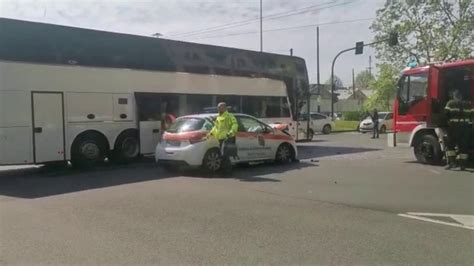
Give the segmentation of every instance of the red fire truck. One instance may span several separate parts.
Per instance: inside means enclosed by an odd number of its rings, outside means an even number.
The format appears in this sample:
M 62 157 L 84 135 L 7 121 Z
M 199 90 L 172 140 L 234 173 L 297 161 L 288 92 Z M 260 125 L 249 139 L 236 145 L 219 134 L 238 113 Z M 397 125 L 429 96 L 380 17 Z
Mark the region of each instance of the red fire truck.
M 414 149 L 414 153 L 418 161 L 422 163 L 433 164 L 441 164 L 444 156 L 444 141 L 446 134 L 447 120 L 444 113 L 444 108 L 450 96 L 454 90 L 460 90 L 465 100 L 470 101 L 474 109 L 474 59 L 466 59 L 468 60 L 446 63 L 439 63 L 405 69 L 403 72 L 398 84 L 397 96 L 394 103 L 394 119 L 395 139 L 396 143 L 407 143 Z M 471 154 L 470 159 L 474 158 L 474 132 L 471 132 Z

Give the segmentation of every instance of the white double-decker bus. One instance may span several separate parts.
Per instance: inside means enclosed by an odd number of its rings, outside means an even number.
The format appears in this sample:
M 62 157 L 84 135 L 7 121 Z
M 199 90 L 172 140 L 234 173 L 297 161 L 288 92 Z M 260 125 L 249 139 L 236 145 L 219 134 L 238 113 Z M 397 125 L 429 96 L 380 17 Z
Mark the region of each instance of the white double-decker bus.
M 0 18 L 0 164 L 34 164 L 71 160 L 74 164 L 93 165 L 107 158 L 118 161 L 129 161 L 140 155 L 153 153 L 161 135 L 163 118 L 166 113 L 178 116 L 200 112 L 224 100 L 236 111 L 256 116 L 269 123 L 286 123 L 295 138 L 305 138 L 305 127 L 297 124 L 298 107 L 303 106 L 308 87 L 307 75 L 304 60 L 293 57 L 129 35 Z

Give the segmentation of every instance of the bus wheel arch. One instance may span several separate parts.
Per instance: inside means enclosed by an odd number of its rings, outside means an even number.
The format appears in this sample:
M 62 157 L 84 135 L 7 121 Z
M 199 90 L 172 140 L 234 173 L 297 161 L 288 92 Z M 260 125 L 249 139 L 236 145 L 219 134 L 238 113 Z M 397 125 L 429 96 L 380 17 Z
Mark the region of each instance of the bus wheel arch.
M 109 155 L 110 148 L 109 144 L 105 135 L 98 131 L 94 130 L 87 130 L 77 135 L 74 140 L 71 147 L 71 158 L 73 165 L 81 167 L 90 167 L 103 162 L 105 158 Z
M 417 160 L 418 161 L 425 164 L 440 165 L 443 159 L 443 155 L 442 148 L 438 140 L 436 133 L 433 129 L 423 129 L 416 132 L 413 138 L 411 145 L 414 150 L 414 154 Z
M 129 162 L 135 160 L 139 156 L 140 152 L 140 148 L 139 133 L 137 129 L 129 128 L 130 129 L 123 130 L 118 136 L 115 141 L 112 156 L 113 154 L 113 160 L 120 163 L 124 163 Z

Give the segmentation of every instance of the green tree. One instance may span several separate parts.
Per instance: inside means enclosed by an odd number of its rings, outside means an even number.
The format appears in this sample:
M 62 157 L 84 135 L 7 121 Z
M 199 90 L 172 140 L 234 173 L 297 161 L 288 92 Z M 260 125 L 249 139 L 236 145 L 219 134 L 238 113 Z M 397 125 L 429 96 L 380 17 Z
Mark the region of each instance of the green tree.
M 374 93 L 368 98 L 364 104 L 364 108 L 367 110 L 372 110 L 373 108 L 377 108 L 380 110 L 391 110 L 392 105 L 396 92 L 396 88 L 399 71 L 397 68 L 392 65 L 388 64 L 380 64 L 379 67 L 379 72 L 375 80 L 369 85 L 374 89 Z
M 399 34 L 399 41 L 398 45 L 390 47 L 386 41 L 376 45 L 377 57 L 380 62 L 392 64 L 399 68 L 404 67 L 410 58 L 414 58 L 420 65 L 428 62 L 463 59 L 473 56 L 474 30 L 474 7 L 473 0 L 386 0 L 385 7 L 378 10 L 376 18 L 371 27 L 375 35 L 375 41 L 387 39 L 391 31 L 396 30 Z
M 363 89 L 369 89 L 371 84 L 372 81 L 373 83 L 374 78 L 372 74 L 367 70 L 363 70 L 365 71 L 360 72 L 356 75 L 355 82 L 356 88 Z
M 336 75 L 334 75 L 334 79 L 335 89 L 339 89 L 344 87 L 342 79 L 340 78 Z M 325 82 L 325 84 L 330 85 L 331 83 L 331 78 L 327 78 L 329 79 Z

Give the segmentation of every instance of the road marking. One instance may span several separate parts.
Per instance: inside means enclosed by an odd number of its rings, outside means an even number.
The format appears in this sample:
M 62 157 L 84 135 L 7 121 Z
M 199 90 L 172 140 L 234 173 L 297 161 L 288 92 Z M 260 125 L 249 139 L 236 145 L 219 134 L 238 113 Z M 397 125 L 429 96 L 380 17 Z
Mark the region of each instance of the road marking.
M 474 230 L 474 215 L 464 215 L 452 214 L 432 213 L 409 212 L 405 214 L 398 214 L 399 216 L 409 218 L 435 223 L 446 225 L 463 228 L 467 229 Z M 458 223 L 442 221 L 434 219 L 428 217 L 446 217 L 456 221 Z

